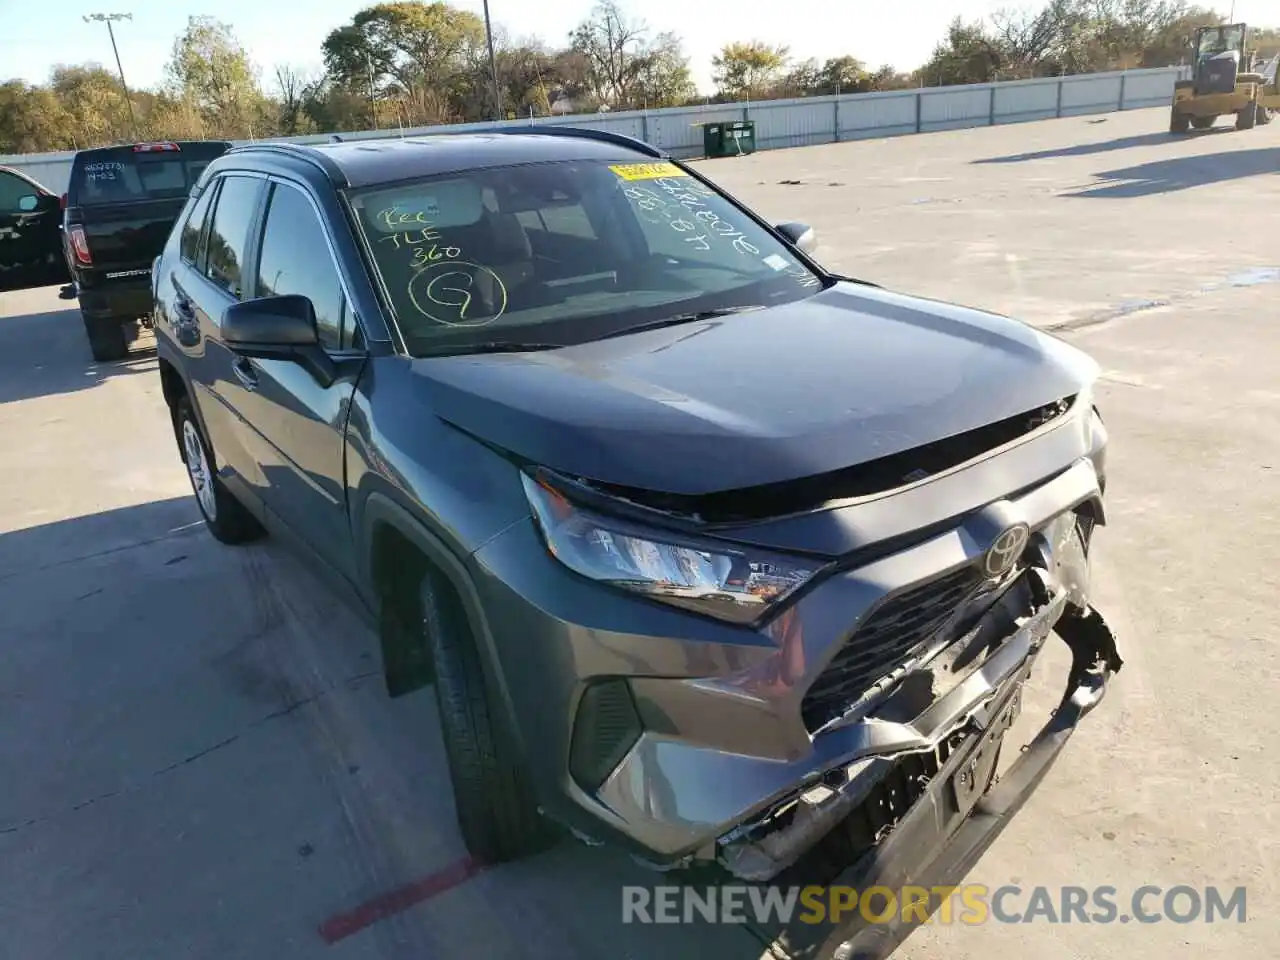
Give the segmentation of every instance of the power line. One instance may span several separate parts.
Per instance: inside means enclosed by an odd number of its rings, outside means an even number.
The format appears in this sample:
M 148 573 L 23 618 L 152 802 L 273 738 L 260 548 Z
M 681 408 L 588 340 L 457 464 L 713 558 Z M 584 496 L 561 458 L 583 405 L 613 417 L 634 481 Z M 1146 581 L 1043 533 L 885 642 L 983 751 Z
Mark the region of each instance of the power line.
M 139 138 L 138 130 L 131 99 L 114 35 L 113 22 L 124 20 L 132 20 L 132 13 L 113 13 L 109 14 L 96 13 L 82 16 L 85 22 L 106 22 L 112 47 L 120 77 L 131 125 L 135 139 Z

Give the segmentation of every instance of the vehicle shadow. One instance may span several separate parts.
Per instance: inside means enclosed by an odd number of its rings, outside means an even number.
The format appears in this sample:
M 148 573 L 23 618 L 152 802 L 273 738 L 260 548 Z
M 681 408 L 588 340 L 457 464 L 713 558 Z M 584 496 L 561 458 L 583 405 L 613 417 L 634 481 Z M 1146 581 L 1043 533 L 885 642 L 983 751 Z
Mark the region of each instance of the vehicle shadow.
M 1171 192 L 1251 177 L 1280 173 L 1280 147 L 1178 157 L 1093 174 L 1099 185 L 1063 195 L 1069 197 L 1112 199 L 1127 199 Z
M 94 362 L 90 352 L 79 310 L 74 307 L 45 312 L 0 316 L 0 405 L 40 397 L 74 392 L 95 387 L 109 378 L 126 375 L 155 373 L 156 365 L 153 339 L 148 334 L 133 345 L 128 356 L 121 361 L 106 363 Z
M 596 960 L 601 942 L 616 945 L 611 954 L 642 960 L 706 957 L 757 960 L 763 947 L 744 924 L 627 922 L 628 889 L 652 901 L 655 888 L 687 883 L 644 869 L 620 849 L 589 847 L 569 838 L 537 856 L 476 871 L 466 866 L 432 690 L 391 700 L 382 688 L 377 639 L 271 537 L 250 547 L 224 548 L 203 530 L 193 496 L 183 496 L 44 523 L 0 535 L 0 608 L 6 611 L 0 690 L 17 693 L 24 736 L 0 739 L 0 836 L 10 876 L 53 876 L 51 884 L 0 884 L 15 920 L 4 933 L 18 950 L 45 935 L 47 917 L 80 917 L 63 932 L 73 956 L 86 955 L 105 942 L 113 956 L 148 956 L 146 944 L 192 936 L 245 947 L 231 953 L 303 960 L 373 923 L 377 957 L 527 957 Z M 94 886 L 75 882 L 89 864 L 98 872 Z M 202 909 L 213 889 L 225 913 Z M 504 921 L 492 922 L 494 903 L 502 903 Z M 357 944 L 337 943 L 343 956 Z
M 1176 141 L 1168 132 L 1155 132 L 1146 134 L 1123 137 L 1107 141 L 1081 144 L 1024 153 L 978 159 L 970 162 L 977 165 L 1017 163 L 1045 159 L 1092 155 L 1145 146 L 1152 146 Z M 1229 127 L 1223 127 L 1202 131 L 1192 131 L 1181 138 L 1185 139 L 1209 136 L 1229 132 Z

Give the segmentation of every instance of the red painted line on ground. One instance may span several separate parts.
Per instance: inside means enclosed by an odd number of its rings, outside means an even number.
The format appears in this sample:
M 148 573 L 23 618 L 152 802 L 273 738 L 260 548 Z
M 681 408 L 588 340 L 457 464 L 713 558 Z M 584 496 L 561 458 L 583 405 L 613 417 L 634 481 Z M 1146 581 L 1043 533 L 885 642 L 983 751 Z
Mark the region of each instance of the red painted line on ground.
M 319 926 L 319 933 L 327 943 L 333 944 L 374 924 L 461 885 L 484 870 L 486 866 L 468 857 L 460 860 L 435 873 L 370 900 L 348 912 L 331 917 Z

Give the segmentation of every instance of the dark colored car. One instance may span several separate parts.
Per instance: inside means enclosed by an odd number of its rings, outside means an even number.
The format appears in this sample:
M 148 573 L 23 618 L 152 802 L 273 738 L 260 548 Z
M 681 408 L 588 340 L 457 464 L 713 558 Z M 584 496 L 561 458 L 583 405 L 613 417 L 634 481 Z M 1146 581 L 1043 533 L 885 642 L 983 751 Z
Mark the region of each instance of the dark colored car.
M 78 151 L 73 158 L 64 221 L 67 257 L 92 355 L 101 362 L 125 357 L 141 326 L 150 326 L 150 268 L 163 248 L 176 219 L 204 168 L 232 145 L 226 141 L 179 141 L 119 145 Z
M 61 232 L 61 204 L 58 196 L 24 173 L 6 166 L 0 166 L 0 290 L 14 290 L 66 282 L 67 276 Z
M 396 696 L 434 681 L 462 835 L 477 859 L 494 862 L 536 851 L 561 831 L 619 844 L 661 868 L 711 865 L 751 882 L 807 870 L 806 876 L 939 878 L 967 867 L 1027 796 L 1120 664 L 1110 630 L 1088 603 L 1090 544 L 1103 515 L 1106 433 L 1091 396 L 1097 365 L 1071 345 L 1005 318 L 836 276 L 812 259 L 813 233 L 796 223 L 774 228 L 687 166 L 626 137 L 558 129 L 313 145 L 238 146 L 206 169 L 153 273 L 160 374 L 179 446 L 210 532 L 229 544 L 280 532 L 378 627 L 387 687 Z M 988 792 L 1004 729 L 1018 711 L 1024 681 L 1052 629 L 1069 642 L 1075 660 L 1061 707 L 1015 766 Z M 868 956 L 886 954 L 907 929 L 827 930 L 825 948 L 871 936 Z

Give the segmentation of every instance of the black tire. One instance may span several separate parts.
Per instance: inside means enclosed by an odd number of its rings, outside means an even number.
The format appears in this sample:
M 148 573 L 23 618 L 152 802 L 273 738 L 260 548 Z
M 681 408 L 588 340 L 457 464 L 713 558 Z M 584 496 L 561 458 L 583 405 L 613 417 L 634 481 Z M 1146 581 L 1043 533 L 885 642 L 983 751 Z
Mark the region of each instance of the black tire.
M 1236 125 L 1236 130 L 1248 130 L 1254 128 L 1257 120 L 1257 113 L 1258 105 L 1255 101 L 1251 101 L 1237 114 Z
M 1209 117 L 1195 117 L 1191 119 L 1191 126 L 1195 129 L 1202 130 L 1211 128 L 1216 120 L 1216 115 Z
M 1173 109 L 1170 116 L 1170 133 L 1175 134 L 1186 133 L 1190 127 L 1190 120 L 1187 115 Z
M 181 396 L 174 405 L 173 414 L 175 432 L 181 458 L 188 471 L 196 501 L 206 526 L 215 539 L 229 545 L 247 543 L 261 538 L 266 532 L 257 519 L 226 488 L 217 475 L 215 454 L 203 432 L 187 396 Z M 211 497 L 203 496 L 195 474 L 191 467 L 186 442 L 189 430 L 203 452 L 204 470 Z M 210 497 L 213 505 L 212 512 L 205 504 Z
M 553 825 L 540 814 L 526 771 L 494 701 L 475 641 L 455 594 L 429 575 L 422 585 L 420 598 L 425 638 L 431 653 L 442 736 L 447 756 L 459 828 L 469 854 L 481 863 L 494 864 L 526 857 L 549 847 L 557 838 Z
M 1272 114 L 1270 109 L 1259 105 L 1257 109 L 1257 113 L 1256 120 L 1258 125 L 1265 125 L 1271 122 L 1272 118 Z
M 87 335 L 92 356 L 95 361 L 106 362 L 124 359 L 128 354 L 128 346 L 122 321 L 112 318 L 89 318 L 82 313 L 82 318 Z

